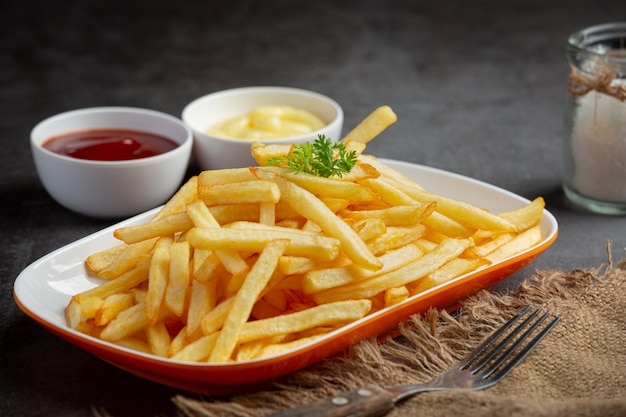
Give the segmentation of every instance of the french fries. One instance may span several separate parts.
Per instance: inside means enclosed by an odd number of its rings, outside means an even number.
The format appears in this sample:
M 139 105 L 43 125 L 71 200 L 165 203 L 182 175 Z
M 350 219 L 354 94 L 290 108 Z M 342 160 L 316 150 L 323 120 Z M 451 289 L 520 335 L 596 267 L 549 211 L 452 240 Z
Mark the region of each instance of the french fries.
M 202 172 L 185 183 L 149 223 L 115 229 L 114 235 L 121 244 L 90 255 L 86 260 L 87 271 L 104 281 L 98 286 L 73 296 L 65 309 L 67 325 L 73 329 L 125 347 L 176 360 L 215 363 L 243 361 L 274 355 L 311 343 L 339 327 L 459 277 L 524 251 L 541 241 L 540 219 L 545 205 L 541 196 L 524 207 L 504 213 L 493 213 L 470 204 L 436 194 L 437 190 L 428 190 L 364 152 L 367 143 L 397 119 L 390 108 L 383 105 L 344 138 L 343 143 L 357 155 L 357 165 L 345 176 L 325 178 L 293 171 L 284 166 L 264 166 L 268 160 L 291 153 L 292 146 L 252 144 L 251 152 L 260 166 Z

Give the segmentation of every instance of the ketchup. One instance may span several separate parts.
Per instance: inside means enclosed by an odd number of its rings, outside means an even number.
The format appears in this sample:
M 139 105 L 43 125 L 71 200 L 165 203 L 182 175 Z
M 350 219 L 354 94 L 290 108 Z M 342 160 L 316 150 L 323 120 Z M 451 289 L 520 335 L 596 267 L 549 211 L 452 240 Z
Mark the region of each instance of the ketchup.
M 43 144 L 44 148 L 56 153 L 80 159 L 106 161 L 118 161 L 144 158 L 162 154 L 175 148 L 179 145 L 169 138 L 146 132 L 127 130 L 104 129 L 100 130 L 91 130 L 79 131 L 61 135 L 49 139 Z

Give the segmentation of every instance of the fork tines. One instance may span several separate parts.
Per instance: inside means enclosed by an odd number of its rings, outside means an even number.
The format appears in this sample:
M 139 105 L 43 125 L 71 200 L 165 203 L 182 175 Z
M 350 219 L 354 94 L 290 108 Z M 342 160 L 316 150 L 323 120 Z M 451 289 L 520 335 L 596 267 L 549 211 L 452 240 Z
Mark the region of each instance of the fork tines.
M 463 361 L 462 368 L 467 370 L 474 374 L 480 374 L 483 379 L 491 378 L 497 381 L 505 376 L 530 353 L 533 349 L 550 331 L 559 321 L 560 317 L 554 317 L 549 321 L 545 321 L 552 315 L 548 312 L 544 312 L 539 308 L 529 312 L 532 306 L 528 305 L 521 310 L 504 325 L 483 342 Z

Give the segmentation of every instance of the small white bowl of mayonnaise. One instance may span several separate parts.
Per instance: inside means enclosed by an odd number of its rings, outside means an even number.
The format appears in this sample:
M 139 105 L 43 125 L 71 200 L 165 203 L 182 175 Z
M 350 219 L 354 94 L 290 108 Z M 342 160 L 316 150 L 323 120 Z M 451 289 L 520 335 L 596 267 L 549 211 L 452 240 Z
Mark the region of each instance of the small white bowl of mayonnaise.
M 186 106 L 182 113 L 182 119 L 194 133 L 193 155 L 201 170 L 235 168 L 257 165 L 251 154 L 251 146 L 256 141 L 266 144 L 285 143 L 302 143 L 315 140 L 321 134 L 335 141 L 340 141 L 343 124 L 343 110 L 335 100 L 318 93 L 296 88 L 263 86 L 238 88 L 216 92 L 197 98 Z

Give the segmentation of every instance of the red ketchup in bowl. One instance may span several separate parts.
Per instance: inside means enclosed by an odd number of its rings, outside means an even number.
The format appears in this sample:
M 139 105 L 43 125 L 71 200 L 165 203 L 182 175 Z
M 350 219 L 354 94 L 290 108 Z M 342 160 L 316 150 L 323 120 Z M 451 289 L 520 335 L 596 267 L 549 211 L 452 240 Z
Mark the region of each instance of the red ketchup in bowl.
M 73 132 L 53 137 L 44 142 L 42 146 L 48 150 L 63 155 L 81 159 L 103 161 L 119 161 L 145 158 L 161 154 L 176 148 L 178 144 L 171 139 L 151 133 L 139 131 L 112 129 L 100 129 L 98 130 L 88 130 Z

